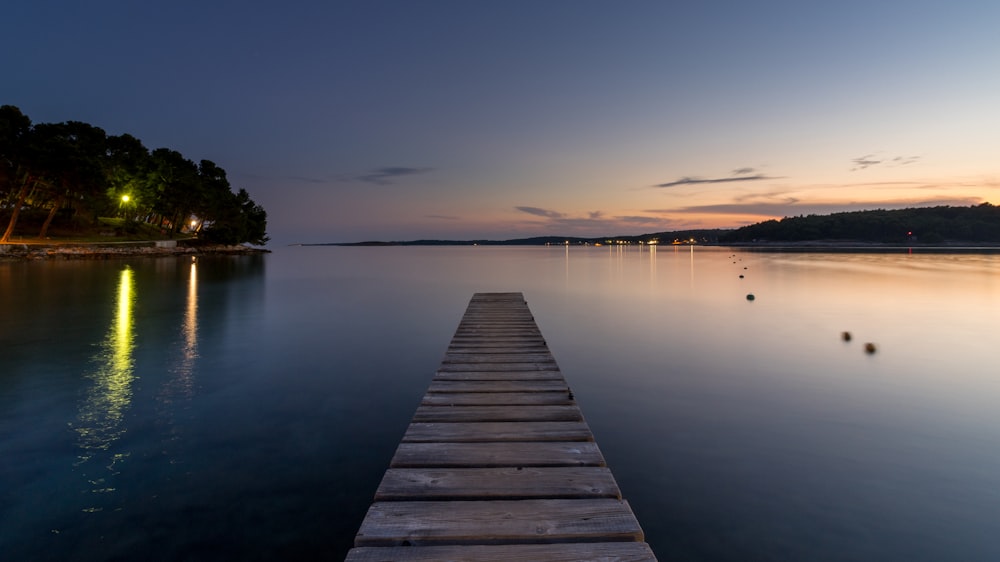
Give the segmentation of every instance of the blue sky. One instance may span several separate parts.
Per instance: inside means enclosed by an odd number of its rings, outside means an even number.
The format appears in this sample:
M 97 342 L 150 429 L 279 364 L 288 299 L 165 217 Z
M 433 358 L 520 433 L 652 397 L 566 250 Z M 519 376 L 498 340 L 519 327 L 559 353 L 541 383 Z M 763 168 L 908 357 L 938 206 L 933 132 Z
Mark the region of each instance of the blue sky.
M 274 244 L 377 239 L 506 238 L 545 234 L 600 236 L 699 227 L 733 227 L 773 217 L 847 210 L 941 204 L 1000 203 L 1000 1 L 756 2 L 425 1 L 415 2 L 97 1 L 15 0 L 6 6 L 0 103 L 17 105 L 36 122 L 79 120 L 142 139 L 149 148 L 170 147 L 195 160 L 212 159 L 267 209 Z

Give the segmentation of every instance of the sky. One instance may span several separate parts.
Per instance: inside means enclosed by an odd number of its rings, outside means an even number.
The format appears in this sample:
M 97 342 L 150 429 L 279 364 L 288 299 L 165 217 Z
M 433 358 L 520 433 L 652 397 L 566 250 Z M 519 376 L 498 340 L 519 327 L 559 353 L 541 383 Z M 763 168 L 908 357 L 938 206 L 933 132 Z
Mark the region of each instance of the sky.
M 225 169 L 234 189 L 245 188 L 267 211 L 271 245 L 375 240 L 504 239 L 542 235 L 599 237 L 699 228 L 732 228 L 773 218 L 866 209 L 940 205 L 1000 204 L 1000 7 L 996 0 L 726 1 L 453 0 L 449 1 L 12 0 L 5 2 L 0 47 L 0 104 L 16 105 L 36 123 L 75 120 L 139 138 L 149 148 L 170 147 L 192 160 L 210 159 Z

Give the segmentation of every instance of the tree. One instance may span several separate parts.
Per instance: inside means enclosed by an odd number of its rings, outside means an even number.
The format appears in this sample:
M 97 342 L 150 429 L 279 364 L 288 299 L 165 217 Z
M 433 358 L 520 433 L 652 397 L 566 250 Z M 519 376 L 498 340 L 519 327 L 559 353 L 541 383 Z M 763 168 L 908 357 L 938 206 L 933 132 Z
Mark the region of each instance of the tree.
M 102 129 L 80 122 L 71 121 L 66 123 L 36 125 L 32 133 L 36 140 L 34 144 L 34 163 L 37 175 L 45 180 L 41 183 L 45 188 L 40 192 L 36 207 L 49 207 L 49 213 L 37 237 L 44 238 L 56 214 L 69 199 L 77 207 L 88 207 L 102 194 L 105 177 L 106 134 Z
M 192 161 L 185 158 L 179 152 L 160 147 L 151 153 L 151 169 L 149 180 L 154 191 L 153 212 L 160 215 L 159 226 L 169 226 L 171 236 L 178 231 L 179 223 L 191 214 L 199 195 L 199 183 L 198 168 Z
M 0 107 L 0 201 L 4 202 L 2 207 L 11 209 L 11 215 L 6 230 L 0 238 L 0 243 L 7 242 L 12 234 L 20 212 L 33 181 L 27 170 L 26 161 L 26 138 L 31 130 L 31 121 L 16 106 L 4 105 Z
M 105 167 L 104 171 L 107 198 L 104 202 L 106 207 L 101 211 L 106 215 L 117 215 L 122 206 L 122 197 L 127 196 L 132 203 L 131 208 L 138 212 L 139 208 L 135 202 L 153 202 L 154 193 L 149 180 L 151 163 L 149 150 L 136 138 L 128 134 L 117 136 L 109 136 L 106 144 Z
M 256 245 L 265 245 L 270 238 L 266 235 L 266 211 L 252 200 L 244 189 L 240 189 L 235 195 L 230 193 L 226 204 L 220 208 L 222 212 L 204 232 L 204 237 L 211 241 L 224 244 L 235 244 L 246 242 Z
M 85 213 L 93 218 L 121 213 L 123 197 L 128 196 L 126 220 L 147 222 L 170 228 L 171 237 L 194 214 L 208 227 L 207 238 L 227 243 L 266 244 L 266 212 L 242 189 L 234 194 L 223 169 L 208 159 L 196 164 L 176 151 L 162 148 L 150 152 L 138 139 L 130 135 L 108 136 L 102 129 L 85 123 L 72 121 L 52 124 L 33 124 L 16 106 L 0 105 L 0 214 L 9 215 L 6 229 L 0 242 L 7 242 L 14 232 L 21 210 L 48 211 L 38 236 L 45 237 L 60 209 L 70 208 L 78 215 Z

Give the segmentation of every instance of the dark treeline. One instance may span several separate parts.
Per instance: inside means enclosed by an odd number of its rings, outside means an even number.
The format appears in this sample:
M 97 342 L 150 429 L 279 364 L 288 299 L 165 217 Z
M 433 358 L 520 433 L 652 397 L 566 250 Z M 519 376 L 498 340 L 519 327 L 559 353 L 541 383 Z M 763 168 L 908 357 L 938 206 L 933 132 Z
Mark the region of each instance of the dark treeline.
M 243 189 L 233 192 L 224 170 L 207 159 L 196 163 L 167 148 L 147 149 L 140 140 L 128 134 L 114 136 L 95 126 L 75 121 L 35 124 L 15 106 L 3 105 L 0 109 L 0 228 L 5 228 L 0 242 L 8 242 L 21 216 L 43 217 L 37 236 L 44 239 L 55 219 L 77 225 L 96 227 L 101 216 L 117 218 L 125 230 L 137 230 L 140 225 L 152 225 L 171 237 L 183 230 L 194 231 L 205 241 L 226 244 L 249 243 L 259 245 L 266 244 L 266 213 Z
M 795 242 L 825 240 L 883 243 L 900 243 L 915 242 L 931 244 L 953 242 L 1000 243 L 1000 208 L 987 202 L 976 206 L 964 207 L 944 206 L 895 210 L 875 210 L 792 217 L 758 223 L 737 229 L 720 236 L 719 243 L 762 242 Z

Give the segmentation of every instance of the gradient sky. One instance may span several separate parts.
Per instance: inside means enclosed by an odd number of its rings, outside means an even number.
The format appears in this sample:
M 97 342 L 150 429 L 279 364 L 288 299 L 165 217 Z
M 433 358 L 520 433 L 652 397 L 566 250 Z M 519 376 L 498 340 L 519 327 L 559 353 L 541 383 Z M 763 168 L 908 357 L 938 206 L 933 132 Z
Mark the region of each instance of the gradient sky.
M 634 234 L 699 227 L 732 227 L 784 216 L 875 208 L 1000 202 L 1000 1 L 713 1 L 460 0 L 438 1 L 11 0 L 5 3 L 0 41 L 0 104 L 15 104 L 35 122 L 86 121 L 112 134 L 131 133 L 150 148 L 171 147 L 193 160 L 212 159 L 268 211 L 272 243 L 451 238 L 506 238 L 550 234 L 580 236 Z

